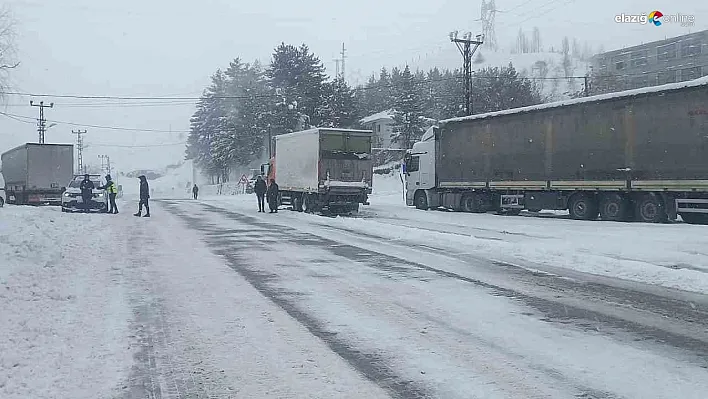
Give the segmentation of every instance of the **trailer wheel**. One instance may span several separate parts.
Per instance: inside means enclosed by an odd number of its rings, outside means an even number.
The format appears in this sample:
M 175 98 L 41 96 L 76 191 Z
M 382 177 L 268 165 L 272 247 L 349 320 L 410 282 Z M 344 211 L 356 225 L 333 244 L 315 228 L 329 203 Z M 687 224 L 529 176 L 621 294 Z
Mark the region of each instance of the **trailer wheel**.
M 639 198 L 636 202 L 636 213 L 635 219 L 640 222 L 649 223 L 662 223 L 668 221 L 668 216 L 664 204 L 660 197 L 652 193 L 649 193 Z
M 603 221 L 625 221 L 628 219 L 630 206 L 627 198 L 618 193 L 609 193 L 603 195 L 600 204 L 600 216 Z
M 476 194 L 469 194 L 463 197 L 462 202 L 462 207 L 465 212 L 472 213 L 484 213 L 486 210 L 486 204 L 483 196 L 475 193 Z
M 593 220 L 597 218 L 598 212 L 598 208 L 597 201 L 590 195 L 582 193 L 574 194 L 569 201 L 569 205 L 568 207 L 571 218 L 578 220 Z
M 430 209 L 429 208 L 427 197 L 424 191 L 418 191 L 415 195 L 415 205 L 417 209 L 426 210 Z

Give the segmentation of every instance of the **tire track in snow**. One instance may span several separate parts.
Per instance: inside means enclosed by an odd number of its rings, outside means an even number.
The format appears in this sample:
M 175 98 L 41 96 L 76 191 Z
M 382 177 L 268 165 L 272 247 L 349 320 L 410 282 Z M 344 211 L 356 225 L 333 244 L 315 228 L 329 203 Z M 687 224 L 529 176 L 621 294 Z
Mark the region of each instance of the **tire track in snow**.
M 431 398 L 437 397 L 429 389 L 418 382 L 406 379 L 397 374 L 389 365 L 390 361 L 381 355 L 361 351 L 329 330 L 318 320 L 297 307 L 293 297 L 293 293 L 273 288 L 269 284 L 276 276 L 245 267 L 247 260 L 238 253 L 238 249 L 234 248 L 231 241 L 223 238 L 229 234 L 223 230 L 212 226 L 180 210 L 173 202 L 164 201 L 165 207 L 174 214 L 186 221 L 188 225 L 205 233 L 210 236 L 207 243 L 216 253 L 224 258 L 232 269 L 238 273 L 263 295 L 272 301 L 305 327 L 313 335 L 320 339 L 334 352 L 369 380 L 388 392 L 392 397 L 404 399 Z M 259 229 L 270 233 L 274 233 L 274 226 L 266 224 L 253 224 Z M 252 234 L 255 229 L 250 229 L 247 234 Z M 254 238 L 262 237 L 254 234 Z
M 326 329 L 322 323 L 298 308 L 296 298 L 298 294 L 277 289 L 272 287 L 278 276 L 248 268 L 249 259 L 238 254 L 239 249 L 230 238 L 234 233 L 243 234 L 256 238 L 280 239 L 304 246 L 309 246 L 329 251 L 333 254 L 386 273 L 410 275 L 411 271 L 425 271 L 444 278 L 451 278 L 491 290 L 493 294 L 514 299 L 526 299 L 533 303 L 534 299 L 509 290 L 442 270 L 403 260 L 389 255 L 334 241 L 286 227 L 270 224 L 243 214 L 224 210 L 220 208 L 202 204 L 209 211 L 254 227 L 255 229 L 231 229 L 227 232 L 183 211 L 173 204 L 167 202 L 170 210 L 188 222 L 189 225 L 206 233 L 209 237 L 207 241 L 217 253 L 227 259 L 234 269 L 241 274 L 262 293 L 271 299 L 309 329 L 311 333 L 326 342 L 332 350 L 346 360 L 375 383 L 391 392 L 393 396 L 402 398 L 437 397 L 426 389 L 416 387 L 417 383 L 400 377 L 387 365 L 394 362 L 379 356 L 364 353 Z M 575 397 L 590 399 L 610 399 L 619 398 L 615 394 L 581 384 L 570 379 L 558 371 L 536 367 L 536 369 L 562 384 L 573 388 L 576 392 Z M 571 319 L 581 317 L 565 309 L 564 314 Z M 447 328 L 448 326 L 431 319 L 430 321 Z M 550 309 L 541 308 L 539 310 L 551 313 Z M 253 234 L 254 230 L 265 234 Z
M 132 327 L 135 332 L 135 344 L 139 349 L 134 355 L 134 363 L 121 399 L 148 399 L 217 398 L 208 393 L 202 381 L 195 378 L 194 367 L 184 359 L 177 358 L 173 352 L 174 339 L 163 300 L 159 295 L 159 289 L 149 275 L 150 255 L 145 252 L 144 248 L 150 248 L 154 240 L 145 232 L 146 226 L 133 226 L 128 239 L 130 254 L 128 277 L 133 283 L 133 291 L 130 296 L 134 317 Z

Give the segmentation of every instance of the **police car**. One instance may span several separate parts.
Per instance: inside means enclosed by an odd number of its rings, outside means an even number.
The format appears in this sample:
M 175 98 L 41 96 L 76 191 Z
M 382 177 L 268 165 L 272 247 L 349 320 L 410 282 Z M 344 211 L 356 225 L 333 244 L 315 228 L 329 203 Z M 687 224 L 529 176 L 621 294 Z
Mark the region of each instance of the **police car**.
M 83 212 L 86 208 L 83 203 L 80 187 L 85 175 L 74 175 L 72 181 L 68 184 L 66 189 L 62 196 L 62 212 Z M 93 212 L 104 213 L 108 211 L 109 207 L 109 200 L 107 191 L 98 189 L 98 187 L 103 185 L 100 175 L 89 175 L 89 179 L 93 182 L 95 188 L 92 193 L 92 198 L 88 205 L 88 211 Z

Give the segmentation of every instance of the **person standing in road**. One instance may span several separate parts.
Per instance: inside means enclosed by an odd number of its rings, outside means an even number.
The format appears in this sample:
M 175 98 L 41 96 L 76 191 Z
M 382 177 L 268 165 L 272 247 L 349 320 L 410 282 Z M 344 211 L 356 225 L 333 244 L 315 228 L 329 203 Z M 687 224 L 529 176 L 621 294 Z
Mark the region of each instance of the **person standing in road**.
M 146 209 L 146 214 L 142 217 L 150 217 L 149 201 L 150 195 L 150 191 L 146 176 L 142 175 L 139 176 L 140 182 L 140 193 L 139 210 L 134 216 L 140 217 L 142 212 L 143 204 Z
M 97 188 L 108 192 L 110 204 L 110 208 L 108 213 L 113 214 L 119 214 L 118 209 L 115 201 L 116 199 L 118 190 L 110 175 L 106 175 L 106 184 Z
M 85 212 L 89 213 L 90 203 L 93 197 L 93 191 L 95 187 L 94 183 L 90 179 L 90 175 L 85 173 L 84 178 L 85 179 L 81 182 L 80 187 L 83 207 Z
M 270 179 L 270 185 L 268 186 L 266 195 L 270 209 L 270 213 L 277 213 L 278 210 L 279 188 L 274 179 Z
M 259 210 L 261 213 L 265 212 L 265 197 L 267 190 L 267 185 L 265 181 L 261 175 L 258 175 L 255 183 L 254 184 L 254 191 L 257 197 Z
M 195 183 L 192 190 L 193 194 L 193 197 L 196 201 L 198 198 L 198 192 L 199 190 L 197 185 Z

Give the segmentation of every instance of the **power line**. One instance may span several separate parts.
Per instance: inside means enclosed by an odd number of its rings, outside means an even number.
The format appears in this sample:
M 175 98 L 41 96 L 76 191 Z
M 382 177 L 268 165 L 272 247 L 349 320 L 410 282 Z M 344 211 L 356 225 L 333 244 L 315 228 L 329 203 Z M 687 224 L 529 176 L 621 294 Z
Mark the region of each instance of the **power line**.
M 162 144 L 142 145 L 123 145 L 103 143 L 89 143 L 94 147 L 105 147 L 128 148 L 146 148 L 161 147 L 178 146 L 182 146 L 187 145 L 187 142 L 181 142 L 177 143 L 166 143 Z
M 568 0 L 561 4 L 556 7 L 552 7 L 546 10 L 538 10 L 548 5 L 554 4 L 557 0 L 551 0 L 545 3 L 537 8 L 534 13 L 530 16 L 520 21 L 511 23 L 503 24 L 500 27 L 508 26 L 513 24 L 514 25 L 519 25 L 524 22 L 534 19 L 538 18 L 547 14 L 552 11 L 574 2 L 578 0 Z
M 505 13 L 509 13 L 534 1 L 536 0 L 526 0 L 518 5 L 513 7 L 508 10 L 497 10 L 497 12 Z M 514 14 L 517 15 L 519 14 Z
M 211 95 L 198 97 L 172 97 L 164 96 L 160 97 L 140 96 L 120 96 L 98 95 L 81 95 L 59 94 L 43 94 L 23 92 L 3 92 L 7 95 L 13 95 L 35 97 L 66 98 L 77 99 L 97 100 L 95 99 L 111 100 L 192 100 L 196 101 L 204 99 L 242 99 L 265 98 L 277 98 L 277 94 L 238 96 L 215 96 Z
M 70 122 L 54 120 L 47 120 L 47 121 L 59 124 L 81 127 L 89 127 L 99 129 L 115 130 L 124 131 L 146 132 L 163 133 L 189 133 L 189 130 L 171 130 L 149 129 L 131 128 L 127 127 L 111 126 L 97 125 L 85 124 Z M 3 115 L 12 119 L 18 120 L 18 118 L 23 119 L 28 119 L 33 120 L 34 118 L 21 115 L 12 114 L 3 112 L 0 112 L 0 115 Z

